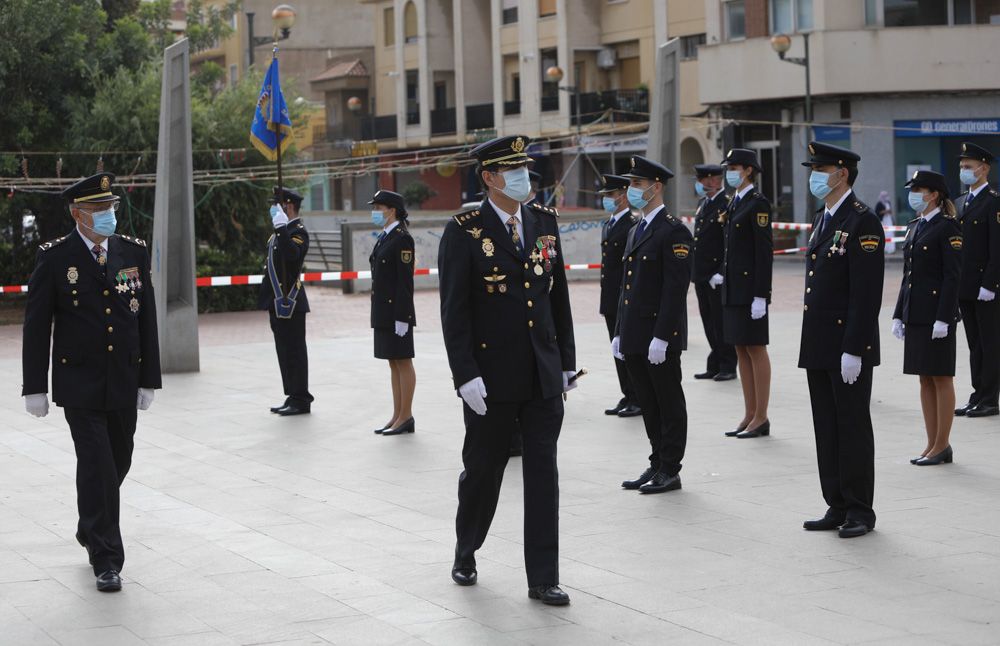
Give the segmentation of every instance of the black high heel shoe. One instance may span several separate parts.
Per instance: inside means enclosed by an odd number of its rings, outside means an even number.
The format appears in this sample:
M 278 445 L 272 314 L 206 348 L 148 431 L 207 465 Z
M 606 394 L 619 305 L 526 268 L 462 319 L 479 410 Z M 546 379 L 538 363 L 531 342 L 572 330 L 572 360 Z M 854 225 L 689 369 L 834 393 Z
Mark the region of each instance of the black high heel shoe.
M 918 462 L 926 457 L 925 455 L 920 455 L 918 456 L 910 459 L 910 463 L 914 465 L 916 465 Z
M 947 448 L 934 456 L 926 456 L 922 458 L 915 463 L 918 466 L 930 466 L 944 464 L 949 464 L 953 462 L 953 451 L 949 444 Z
M 413 417 L 411 417 L 399 427 L 394 429 L 390 428 L 385 430 L 381 433 L 383 436 L 387 436 L 410 433 L 415 433 L 415 421 Z
M 381 428 L 373 430 L 374 434 L 381 434 L 385 431 L 391 429 L 392 423 L 393 422 L 389 422 L 388 424 Z
M 747 427 L 747 424 L 739 424 L 738 427 L 730 431 L 725 432 L 724 435 L 727 437 L 737 437 L 741 433 L 745 431 Z
M 770 424 L 769 420 L 765 420 L 762 424 L 751 430 L 745 430 L 735 436 L 739 439 L 747 439 L 765 436 L 769 436 L 770 432 Z

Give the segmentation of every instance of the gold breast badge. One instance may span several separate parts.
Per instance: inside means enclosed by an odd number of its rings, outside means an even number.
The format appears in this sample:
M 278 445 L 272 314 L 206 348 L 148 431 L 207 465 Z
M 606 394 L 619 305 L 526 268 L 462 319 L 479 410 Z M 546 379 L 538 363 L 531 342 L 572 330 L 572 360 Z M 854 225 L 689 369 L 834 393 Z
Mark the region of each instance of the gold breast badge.
M 493 257 L 495 250 L 495 248 L 491 238 L 484 238 L 482 244 L 482 251 L 486 257 Z
M 70 266 L 67 271 L 67 279 L 69 284 L 73 285 L 77 284 L 79 277 L 78 269 L 74 266 Z

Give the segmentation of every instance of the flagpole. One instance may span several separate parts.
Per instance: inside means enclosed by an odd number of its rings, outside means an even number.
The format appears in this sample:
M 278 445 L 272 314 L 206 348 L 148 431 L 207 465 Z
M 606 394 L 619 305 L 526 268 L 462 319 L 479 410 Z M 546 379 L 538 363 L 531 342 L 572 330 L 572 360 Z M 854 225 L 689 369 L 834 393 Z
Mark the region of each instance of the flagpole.
M 283 189 L 282 162 L 282 137 L 280 115 L 277 125 L 276 135 L 277 157 L 277 173 L 278 191 L 279 195 Z M 275 40 L 273 47 L 272 57 L 276 60 L 278 51 L 277 40 Z M 272 101 L 271 117 L 274 118 L 274 105 Z

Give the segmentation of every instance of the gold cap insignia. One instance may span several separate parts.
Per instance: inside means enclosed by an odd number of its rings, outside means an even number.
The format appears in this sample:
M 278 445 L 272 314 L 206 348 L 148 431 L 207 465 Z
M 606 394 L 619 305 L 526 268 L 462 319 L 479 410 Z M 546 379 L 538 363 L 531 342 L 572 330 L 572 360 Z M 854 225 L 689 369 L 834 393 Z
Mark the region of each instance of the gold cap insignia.
M 815 155 L 815 150 L 813 144 L 809 144 L 808 147 L 809 152 L 811 155 Z
M 636 163 L 634 157 L 631 157 L 630 160 L 631 168 L 635 168 Z
M 110 186 L 110 182 L 108 176 L 103 176 L 100 183 L 101 190 L 106 191 L 108 190 Z
M 916 180 L 919 174 L 919 171 L 915 171 L 911 179 L 914 180 Z
M 730 159 L 733 153 L 733 149 L 730 149 L 727 154 L 726 157 Z
M 516 153 L 521 153 L 524 149 L 525 145 L 522 137 L 518 137 L 511 143 L 511 149 Z
M 962 151 L 963 153 L 967 152 L 967 144 L 962 143 Z

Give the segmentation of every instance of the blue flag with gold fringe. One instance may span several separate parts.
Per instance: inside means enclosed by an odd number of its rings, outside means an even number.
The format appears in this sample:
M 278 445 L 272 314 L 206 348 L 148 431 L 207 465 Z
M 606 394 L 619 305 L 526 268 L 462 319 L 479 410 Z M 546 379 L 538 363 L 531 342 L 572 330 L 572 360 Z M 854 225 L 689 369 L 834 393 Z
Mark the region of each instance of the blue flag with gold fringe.
M 278 60 L 275 56 L 266 73 L 256 107 L 250 134 L 250 141 L 258 151 L 272 162 L 277 159 L 279 140 L 283 154 L 292 141 L 292 126 L 286 104 L 280 87 Z

